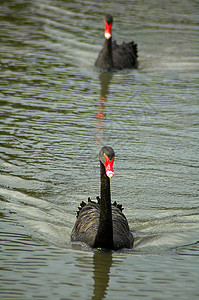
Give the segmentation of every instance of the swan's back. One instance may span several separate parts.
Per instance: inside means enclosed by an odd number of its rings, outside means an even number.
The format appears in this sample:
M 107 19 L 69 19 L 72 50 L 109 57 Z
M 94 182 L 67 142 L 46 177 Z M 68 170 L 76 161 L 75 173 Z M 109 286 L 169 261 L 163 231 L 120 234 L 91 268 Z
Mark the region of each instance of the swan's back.
M 104 47 L 100 52 L 99 55 L 95 63 L 95 66 L 99 68 L 107 69 L 111 69 L 112 68 L 116 70 L 119 70 L 127 68 L 138 68 L 138 63 L 137 56 L 138 58 L 137 49 L 137 45 L 133 41 L 128 43 L 124 43 L 120 45 L 118 45 L 115 40 L 113 43 L 112 41 L 112 62 L 113 66 L 112 67 L 111 63 L 106 56 L 104 51 Z
M 117 44 L 115 40 L 112 44 L 112 45 L 113 65 L 115 69 L 133 68 L 137 68 L 138 67 L 137 54 L 137 43 L 136 45 L 133 41 L 128 43 L 124 43 L 120 45 Z
M 100 212 L 100 207 L 99 203 L 96 203 L 92 201 L 87 204 L 83 204 L 78 213 L 78 217 L 71 234 L 71 241 L 78 241 L 83 242 L 87 244 L 92 247 L 93 247 L 99 224 Z M 126 218 L 122 212 L 120 206 L 115 203 L 112 206 L 111 204 L 112 212 L 113 232 L 114 250 L 117 250 L 123 248 L 132 248 L 134 240 L 129 228 L 128 223 Z

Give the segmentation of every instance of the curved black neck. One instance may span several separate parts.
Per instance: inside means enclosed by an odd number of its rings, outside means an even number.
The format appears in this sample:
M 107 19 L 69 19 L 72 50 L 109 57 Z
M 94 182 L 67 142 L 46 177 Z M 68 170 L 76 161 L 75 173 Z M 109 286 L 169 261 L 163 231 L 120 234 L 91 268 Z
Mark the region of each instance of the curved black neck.
M 108 178 L 106 174 L 104 165 L 100 162 L 101 178 L 101 193 L 100 210 L 100 214 L 99 225 L 97 233 L 95 240 L 94 245 L 95 248 L 99 248 L 114 249 L 113 236 L 112 216 L 111 203 L 110 183 L 110 179 Z

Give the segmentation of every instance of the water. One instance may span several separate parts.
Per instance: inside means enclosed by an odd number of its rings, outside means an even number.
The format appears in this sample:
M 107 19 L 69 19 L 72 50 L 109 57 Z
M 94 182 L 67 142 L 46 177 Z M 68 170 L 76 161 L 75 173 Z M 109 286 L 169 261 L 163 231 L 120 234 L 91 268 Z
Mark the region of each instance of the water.
M 0 84 L 1 101 L 0 190 L 1 270 L 0 293 L 1 299 L 146 299 L 198 299 L 199 294 L 198 283 L 199 279 L 198 262 L 199 251 L 198 156 L 199 135 L 198 124 L 198 72 L 199 66 L 198 43 L 198 1 L 140 1 L 116 1 L 112 3 L 89 1 L 1 1 L 0 8 L 1 63 Z M 135 249 L 109 253 L 97 252 L 82 244 L 70 244 L 70 234 L 75 221 L 75 212 L 80 202 L 90 196 L 94 199 L 99 193 L 99 171 L 98 152 L 103 144 L 111 145 L 116 153 L 114 166 L 115 176 L 111 181 L 112 199 L 122 204 L 135 238 Z M 112 74 L 101 74 L 92 66 L 103 43 L 103 12 L 109 12 L 114 16 L 113 35 L 118 42 L 134 40 L 138 43 L 139 57 L 139 70 L 126 70 Z

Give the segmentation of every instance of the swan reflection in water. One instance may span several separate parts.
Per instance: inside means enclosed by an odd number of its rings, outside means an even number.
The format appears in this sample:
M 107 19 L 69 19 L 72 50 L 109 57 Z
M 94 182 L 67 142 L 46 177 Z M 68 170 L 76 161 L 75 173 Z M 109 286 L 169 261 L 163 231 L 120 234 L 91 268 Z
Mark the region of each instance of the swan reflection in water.
M 92 300 L 99 300 L 103 299 L 106 294 L 107 289 L 109 285 L 109 279 L 110 269 L 113 261 L 112 258 L 112 253 L 110 252 L 96 252 L 93 257 L 94 273 L 93 275 L 94 283 L 93 295 Z
M 113 263 L 112 252 L 110 251 L 97 251 L 93 253 L 92 259 L 90 256 L 84 255 L 77 258 L 77 265 L 79 269 L 79 270 L 81 274 L 82 268 L 83 265 L 83 271 L 85 270 L 85 266 L 86 264 L 89 269 L 92 268 L 93 270 L 93 286 L 92 299 L 90 296 L 90 299 L 95 300 L 99 300 L 104 299 L 107 293 L 107 290 L 109 286 L 109 279 L 111 267 Z
M 95 115 L 98 121 L 96 136 L 97 145 L 102 143 L 104 142 L 103 125 L 104 118 L 106 117 L 105 107 L 106 99 L 107 101 L 107 96 L 109 93 L 108 89 L 112 79 L 113 75 L 113 73 L 107 72 L 102 72 L 99 74 L 100 88 L 100 99 L 98 107 L 98 111 Z

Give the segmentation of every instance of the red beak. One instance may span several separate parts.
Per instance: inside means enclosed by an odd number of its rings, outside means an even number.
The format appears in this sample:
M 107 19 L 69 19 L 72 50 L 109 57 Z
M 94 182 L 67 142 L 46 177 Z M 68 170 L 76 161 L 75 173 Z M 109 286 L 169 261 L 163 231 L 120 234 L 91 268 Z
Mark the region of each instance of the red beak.
M 108 24 L 105 20 L 105 37 L 106 39 L 110 39 L 111 37 L 111 29 L 112 23 Z
M 114 175 L 113 168 L 114 156 L 111 161 L 108 156 L 104 153 L 105 159 L 105 167 L 106 175 L 110 178 L 112 178 Z

